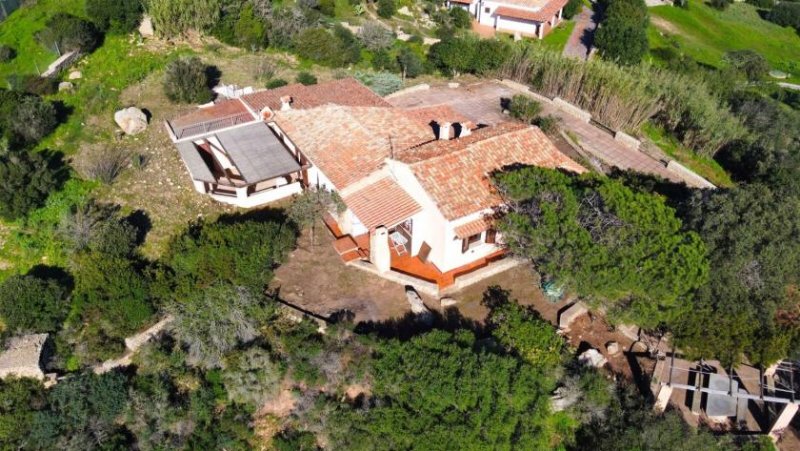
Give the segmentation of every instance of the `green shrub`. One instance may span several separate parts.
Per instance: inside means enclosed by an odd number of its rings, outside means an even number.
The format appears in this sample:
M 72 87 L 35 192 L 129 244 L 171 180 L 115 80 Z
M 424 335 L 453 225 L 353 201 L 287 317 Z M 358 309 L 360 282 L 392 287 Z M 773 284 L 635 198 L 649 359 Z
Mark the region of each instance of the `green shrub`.
M 86 0 L 86 12 L 88 16 L 97 26 L 100 30 L 111 33 L 125 34 L 131 32 L 137 28 L 143 12 L 142 3 L 140 0 Z
M 208 74 L 208 67 L 197 57 L 184 57 L 170 62 L 165 71 L 165 75 L 163 85 L 165 94 L 171 101 L 179 103 L 206 103 L 213 99 L 213 93 L 209 86 L 210 82 Z
M 26 144 L 32 144 L 37 142 L 52 132 L 58 124 L 57 119 L 57 114 L 53 105 L 38 96 L 32 95 L 25 95 L 19 102 L 8 118 L 8 128 L 13 134 L 16 137 Z
M 472 21 L 472 17 L 470 13 L 466 10 L 460 7 L 451 7 L 448 14 L 449 14 L 452 25 L 456 28 L 461 29 L 470 29 Z
M 412 78 L 416 77 L 423 73 L 424 69 L 422 60 L 414 51 L 404 46 L 399 52 L 397 58 L 397 63 L 400 67 L 404 79 L 407 77 Z
M 386 19 L 391 18 L 397 11 L 397 6 L 395 0 L 378 0 L 377 4 L 378 4 L 377 10 L 379 17 Z
M 60 159 L 48 159 L 41 153 L 37 152 L 13 151 L 0 155 L 0 176 L 4 182 L 0 186 L 0 217 L 10 220 L 21 218 L 34 209 L 42 206 L 49 194 L 60 187 L 67 173 Z
M 55 78 L 49 77 L 43 77 L 33 74 L 27 74 L 23 75 L 12 75 L 8 77 L 8 81 L 10 88 L 20 92 L 34 94 L 39 96 L 43 96 L 55 94 L 58 90 L 58 82 Z
M 314 85 L 318 83 L 317 77 L 310 73 L 305 71 L 297 74 L 296 80 L 297 82 L 307 86 L 310 85 Z
M 346 46 L 340 39 L 324 28 L 312 28 L 301 32 L 295 39 L 293 45 L 296 52 L 302 57 L 323 65 L 334 67 L 340 67 L 346 64 L 350 55 L 346 52 Z
M 277 451 L 315 451 L 319 449 L 317 445 L 316 437 L 313 433 L 306 431 L 284 430 L 281 433 L 274 437 L 272 444 Z
M 233 30 L 237 44 L 241 47 L 253 50 L 263 48 L 266 44 L 266 29 L 263 21 L 255 15 L 252 3 L 247 3 L 241 11 L 238 18 L 233 27 Z
M 402 80 L 396 75 L 388 72 L 372 73 L 366 73 L 358 72 L 355 76 L 356 78 L 371 89 L 380 96 L 384 96 L 397 91 L 402 87 Z
M 521 94 L 515 94 L 511 100 L 509 110 L 511 116 L 527 124 L 531 124 L 535 118 L 537 118 L 543 108 L 540 103 L 529 97 Z
M 69 309 L 69 304 L 67 300 L 67 290 L 58 282 L 54 280 L 45 280 L 32 275 L 16 275 L 8 278 L 0 286 L 0 314 L 7 333 L 50 333 L 58 331 Z
M 582 0 L 569 0 L 565 6 L 562 12 L 563 18 L 567 19 L 571 19 L 577 15 L 581 10 L 583 6 Z
M 533 123 L 540 128 L 543 132 L 549 136 L 557 136 L 561 129 L 561 120 L 559 117 L 552 115 L 548 115 L 546 116 L 540 116 L 534 119 Z
M 73 51 L 91 52 L 101 43 L 102 35 L 94 23 L 88 21 L 72 15 L 63 13 L 58 13 L 51 17 L 46 23 L 46 28 L 40 31 L 36 34 L 37 40 L 45 47 L 65 53 L 69 51 Z
M 761 9 L 770 9 L 774 7 L 775 5 L 775 0 L 747 0 L 747 3 Z
M 230 224 L 221 222 L 208 224 L 200 222 L 191 225 L 187 231 L 175 238 L 170 244 L 164 261 L 174 272 L 179 282 L 186 281 L 184 287 L 191 291 L 199 287 L 207 286 L 218 281 L 225 281 L 237 286 L 247 287 L 260 294 L 270 281 L 274 267 L 283 260 L 289 250 L 294 247 L 296 237 L 293 229 L 279 221 L 238 220 L 235 216 Z
M 794 28 L 800 33 L 800 2 L 779 2 L 766 16 L 767 20 L 782 26 L 790 26 Z
M 0 63 L 4 63 L 8 62 L 12 60 L 16 57 L 16 50 L 8 45 L 0 45 Z
M 288 85 L 288 82 L 285 80 L 280 78 L 276 78 L 271 80 L 266 83 L 265 87 L 268 89 L 273 89 Z
M 631 65 L 638 64 L 647 52 L 649 47 L 647 35 L 648 19 L 647 8 L 643 0 L 607 0 L 603 19 L 594 39 L 595 44 L 604 58 L 622 65 Z

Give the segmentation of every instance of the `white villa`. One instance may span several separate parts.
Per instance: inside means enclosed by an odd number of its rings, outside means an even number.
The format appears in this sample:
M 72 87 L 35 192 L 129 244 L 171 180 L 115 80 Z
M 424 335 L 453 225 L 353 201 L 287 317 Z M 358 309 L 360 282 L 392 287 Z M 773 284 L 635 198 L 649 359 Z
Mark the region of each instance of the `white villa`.
M 559 168 L 580 173 L 585 169 L 559 151 L 538 128 L 512 123 L 493 126 L 477 126 L 448 107 L 395 108 L 352 78 L 313 86 L 293 85 L 223 101 L 165 124 L 199 192 L 236 206 L 251 207 L 294 195 L 307 187 L 322 187 L 338 193 L 347 207 L 343 213 L 332 212 L 326 222 L 336 238 L 334 246 L 345 261 L 368 265 L 377 272 L 408 275 L 443 288 L 453 284 L 456 277 L 486 266 L 504 255 L 501 238 L 493 226 L 493 218 L 502 202 L 492 186 L 488 175 L 503 167 L 519 164 Z
M 542 38 L 562 20 L 563 9 L 569 0 L 447 0 L 448 8 L 456 7 L 465 9 L 474 17 L 478 24 L 492 27 L 497 31 L 521 36 Z

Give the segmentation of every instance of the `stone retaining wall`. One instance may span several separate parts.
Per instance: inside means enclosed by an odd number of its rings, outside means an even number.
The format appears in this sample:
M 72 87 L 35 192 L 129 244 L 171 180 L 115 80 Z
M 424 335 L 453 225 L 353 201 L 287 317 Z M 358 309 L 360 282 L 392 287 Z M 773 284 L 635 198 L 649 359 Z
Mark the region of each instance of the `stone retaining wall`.
M 616 131 L 614 136 L 614 140 L 628 147 L 639 150 L 641 143 L 638 139 L 621 131 Z
M 682 176 L 683 178 L 691 180 L 696 187 L 703 188 L 716 189 L 716 186 L 707 180 L 676 161 L 672 160 L 666 164 L 667 169 Z
M 585 122 L 589 123 L 591 121 L 592 117 L 591 113 L 582 109 L 575 105 L 574 105 L 559 97 L 555 97 L 552 102 L 556 107 L 563 111 L 580 119 Z

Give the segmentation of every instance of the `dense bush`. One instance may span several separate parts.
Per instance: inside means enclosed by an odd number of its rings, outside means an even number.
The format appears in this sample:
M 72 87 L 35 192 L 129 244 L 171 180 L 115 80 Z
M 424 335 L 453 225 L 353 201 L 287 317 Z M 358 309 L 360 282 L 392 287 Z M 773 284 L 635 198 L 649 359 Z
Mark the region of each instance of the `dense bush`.
M 10 61 L 16 57 L 16 50 L 8 45 L 0 45 L 0 63 L 5 63 Z
M 759 184 L 752 184 L 728 190 L 720 190 L 709 193 L 696 193 L 684 208 L 687 228 L 697 231 L 706 244 L 712 269 L 709 282 L 696 291 L 691 311 L 672 327 L 680 346 L 691 351 L 693 356 L 712 356 L 723 361 L 725 365 L 739 363 L 744 355 L 750 363 L 767 366 L 789 355 L 792 349 L 797 349 L 800 338 L 797 316 L 796 285 L 799 279 L 796 268 L 800 266 L 800 242 L 794 238 L 800 231 L 800 202 L 796 195 L 788 196 Z M 717 326 L 710 330 L 706 325 L 713 320 Z
M 298 73 L 296 79 L 297 82 L 307 86 L 310 85 L 314 85 L 318 83 L 317 77 L 312 74 L 308 72 L 303 71 Z
M 594 43 L 603 57 L 622 65 L 629 65 L 638 64 L 647 52 L 649 47 L 647 36 L 648 18 L 647 8 L 643 0 L 605 0 L 603 18 L 594 39 Z
M 206 31 L 219 21 L 221 10 L 221 0 L 148 0 L 145 5 L 147 12 L 152 18 L 155 31 L 160 37 L 176 37 L 190 30 Z
M 42 153 L 30 153 L 22 151 L 13 151 L 0 155 L 0 178 L 4 181 L 0 186 L 0 217 L 9 220 L 13 220 L 23 217 L 30 211 L 43 205 L 49 194 L 59 188 L 67 175 L 65 167 L 60 159 L 48 158 Z
M 377 0 L 377 11 L 378 15 L 382 18 L 387 19 L 391 18 L 397 11 L 397 6 L 395 0 Z
M 288 82 L 283 79 L 278 78 L 270 80 L 266 83 L 265 87 L 268 89 L 273 89 L 288 85 Z
M 40 333 L 57 332 L 69 309 L 69 304 L 67 300 L 67 289 L 55 280 L 47 280 L 31 275 L 16 275 L 8 278 L 0 286 L 0 315 L 6 333 Z
M 347 64 L 352 56 L 347 50 L 346 44 L 337 36 L 323 28 L 311 28 L 303 31 L 295 38 L 293 46 L 298 55 L 320 64 L 332 67 L 340 67 Z
M 386 28 L 380 23 L 376 21 L 369 21 L 363 24 L 358 36 L 366 48 L 374 52 L 387 49 L 391 47 L 395 41 L 395 37 L 392 31 Z
M 752 50 L 728 51 L 724 56 L 724 61 L 729 64 L 732 69 L 741 74 L 749 81 L 758 81 L 763 79 L 769 74 L 770 66 L 766 59 L 758 53 Z
M 171 101 L 182 103 L 205 103 L 213 99 L 213 92 L 209 86 L 210 82 L 208 72 L 208 67 L 197 57 L 186 57 L 175 60 L 169 63 L 165 71 L 165 76 L 163 85 L 165 94 Z
M 344 65 L 354 64 L 360 61 L 362 48 L 361 43 L 357 36 L 347 28 L 340 24 L 336 24 L 333 28 L 334 35 L 342 49 Z
M 32 144 L 37 142 L 52 132 L 56 127 L 58 123 L 57 116 L 54 106 L 50 103 L 37 96 L 31 95 L 27 96 L 23 96 L 10 115 L 6 118 L 8 130 L 13 134 L 12 138 L 19 138 L 24 144 Z
M 254 50 L 264 47 L 267 43 L 267 37 L 266 28 L 264 22 L 255 14 L 253 5 L 248 3 L 244 7 L 240 13 L 238 18 L 233 27 L 235 37 L 237 44 L 241 47 Z
M 499 72 L 500 76 L 531 84 L 538 92 L 549 97 L 560 97 L 591 112 L 596 120 L 615 130 L 636 130 L 647 120 L 652 118 L 673 134 L 686 146 L 703 155 L 713 155 L 723 146 L 744 136 L 746 132 L 740 122 L 707 83 L 696 76 L 640 65 L 626 70 L 608 61 L 596 60 L 581 62 L 535 46 L 523 45 L 516 47 Z
M 460 7 L 453 7 L 449 9 L 449 14 L 451 21 L 452 25 L 456 28 L 461 29 L 470 29 L 472 21 L 472 17 L 470 13 L 466 10 Z
M 165 310 L 175 318 L 170 325 L 171 332 L 186 351 L 186 360 L 189 365 L 210 369 L 224 366 L 224 356 L 242 343 L 250 342 L 257 337 L 260 321 L 268 311 L 261 295 L 246 288 L 226 284 L 218 283 L 209 287 L 194 291 L 184 298 L 174 300 L 165 305 Z
M 510 46 L 505 42 L 498 40 L 482 40 L 469 36 L 462 38 L 451 38 L 443 40 L 431 46 L 428 55 L 428 59 L 431 64 L 446 74 L 455 75 L 463 73 L 487 74 L 501 67 L 508 57 L 510 52 Z
M 418 447 L 444 449 L 544 449 L 559 448 L 559 432 L 548 426 L 553 418 L 548 408 L 549 393 L 556 387 L 549 371 L 544 368 L 528 364 L 513 356 L 492 352 L 493 347 L 481 345 L 472 332 L 465 330 L 450 332 L 435 330 L 406 340 L 383 340 L 377 343 L 374 361 L 370 363 L 371 399 L 354 406 L 343 404 L 336 410 L 327 430 L 332 449 L 413 449 Z
M 790 26 L 794 28 L 800 33 L 800 2 L 779 2 L 772 10 L 767 13 L 766 18 L 770 21 L 782 26 Z
M 774 7 L 775 5 L 775 0 L 747 0 L 747 3 L 761 9 L 770 9 Z
M 399 51 L 396 59 L 401 71 L 402 77 L 404 79 L 408 77 L 413 78 L 422 74 L 424 70 L 423 61 L 414 51 L 406 47 L 404 47 Z
M 111 33 L 127 33 L 136 29 L 141 18 L 143 9 L 141 0 L 86 0 L 86 12 L 88 16 L 97 26 L 100 30 Z
M 402 86 L 402 80 L 396 75 L 388 72 L 370 73 L 360 72 L 356 74 L 356 78 L 380 96 L 384 96 L 400 90 Z
M 509 111 L 511 116 L 528 124 L 532 123 L 533 120 L 538 117 L 542 109 L 541 104 L 530 97 L 522 94 L 517 94 L 512 97 L 509 107 Z
M 24 93 L 34 94 L 39 96 L 43 96 L 55 94 L 58 90 L 58 79 L 51 77 L 42 77 L 35 74 L 25 74 L 23 75 L 13 75 L 8 77 L 8 83 L 11 89 Z
M 64 53 L 71 51 L 91 52 L 100 45 L 102 38 L 102 34 L 95 25 L 94 23 L 69 14 L 59 13 L 47 20 L 45 29 L 38 32 L 36 36 L 38 41 L 45 47 Z
M 264 288 L 271 278 L 273 269 L 284 259 L 287 253 L 295 244 L 295 231 L 286 225 L 277 221 L 235 220 L 230 223 L 219 222 L 210 224 L 195 223 L 184 233 L 171 242 L 164 262 L 171 267 L 183 288 L 188 292 L 223 281 L 238 286 L 244 286 L 257 293 L 262 293 Z
M 510 211 L 499 226 L 511 251 L 518 255 L 532 260 L 539 270 L 575 290 L 581 295 L 604 304 L 612 313 L 643 327 L 654 328 L 675 318 L 685 307 L 685 296 L 706 282 L 709 268 L 705 255 L 707 249 L 696 233 L 681 231 L 682 223 L 660 197 L 631 190 L 618 181 L 589 175 L 575 176 L 552 170 L 533 167 L 501 173 L 494 178 L 510 207 Z
M 577 15 L 581 10 L 583 6 L 582 0 L 569 0 L 565 6 L 562 12 L 563 18 L 567 19 L 567 20 L 571 19 Z

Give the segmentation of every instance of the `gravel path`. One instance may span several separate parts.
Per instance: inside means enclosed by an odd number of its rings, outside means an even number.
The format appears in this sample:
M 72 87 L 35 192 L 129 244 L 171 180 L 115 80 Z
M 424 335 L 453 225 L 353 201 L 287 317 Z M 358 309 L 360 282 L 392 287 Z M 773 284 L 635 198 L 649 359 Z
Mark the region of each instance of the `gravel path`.
M 563 51 L 563 55 L 566 56 L 586 60 L 590 55 L 594 33 L 597 27 L 597 13 L 583 5 L 581 12 L 574 17 L 575 26 Z

